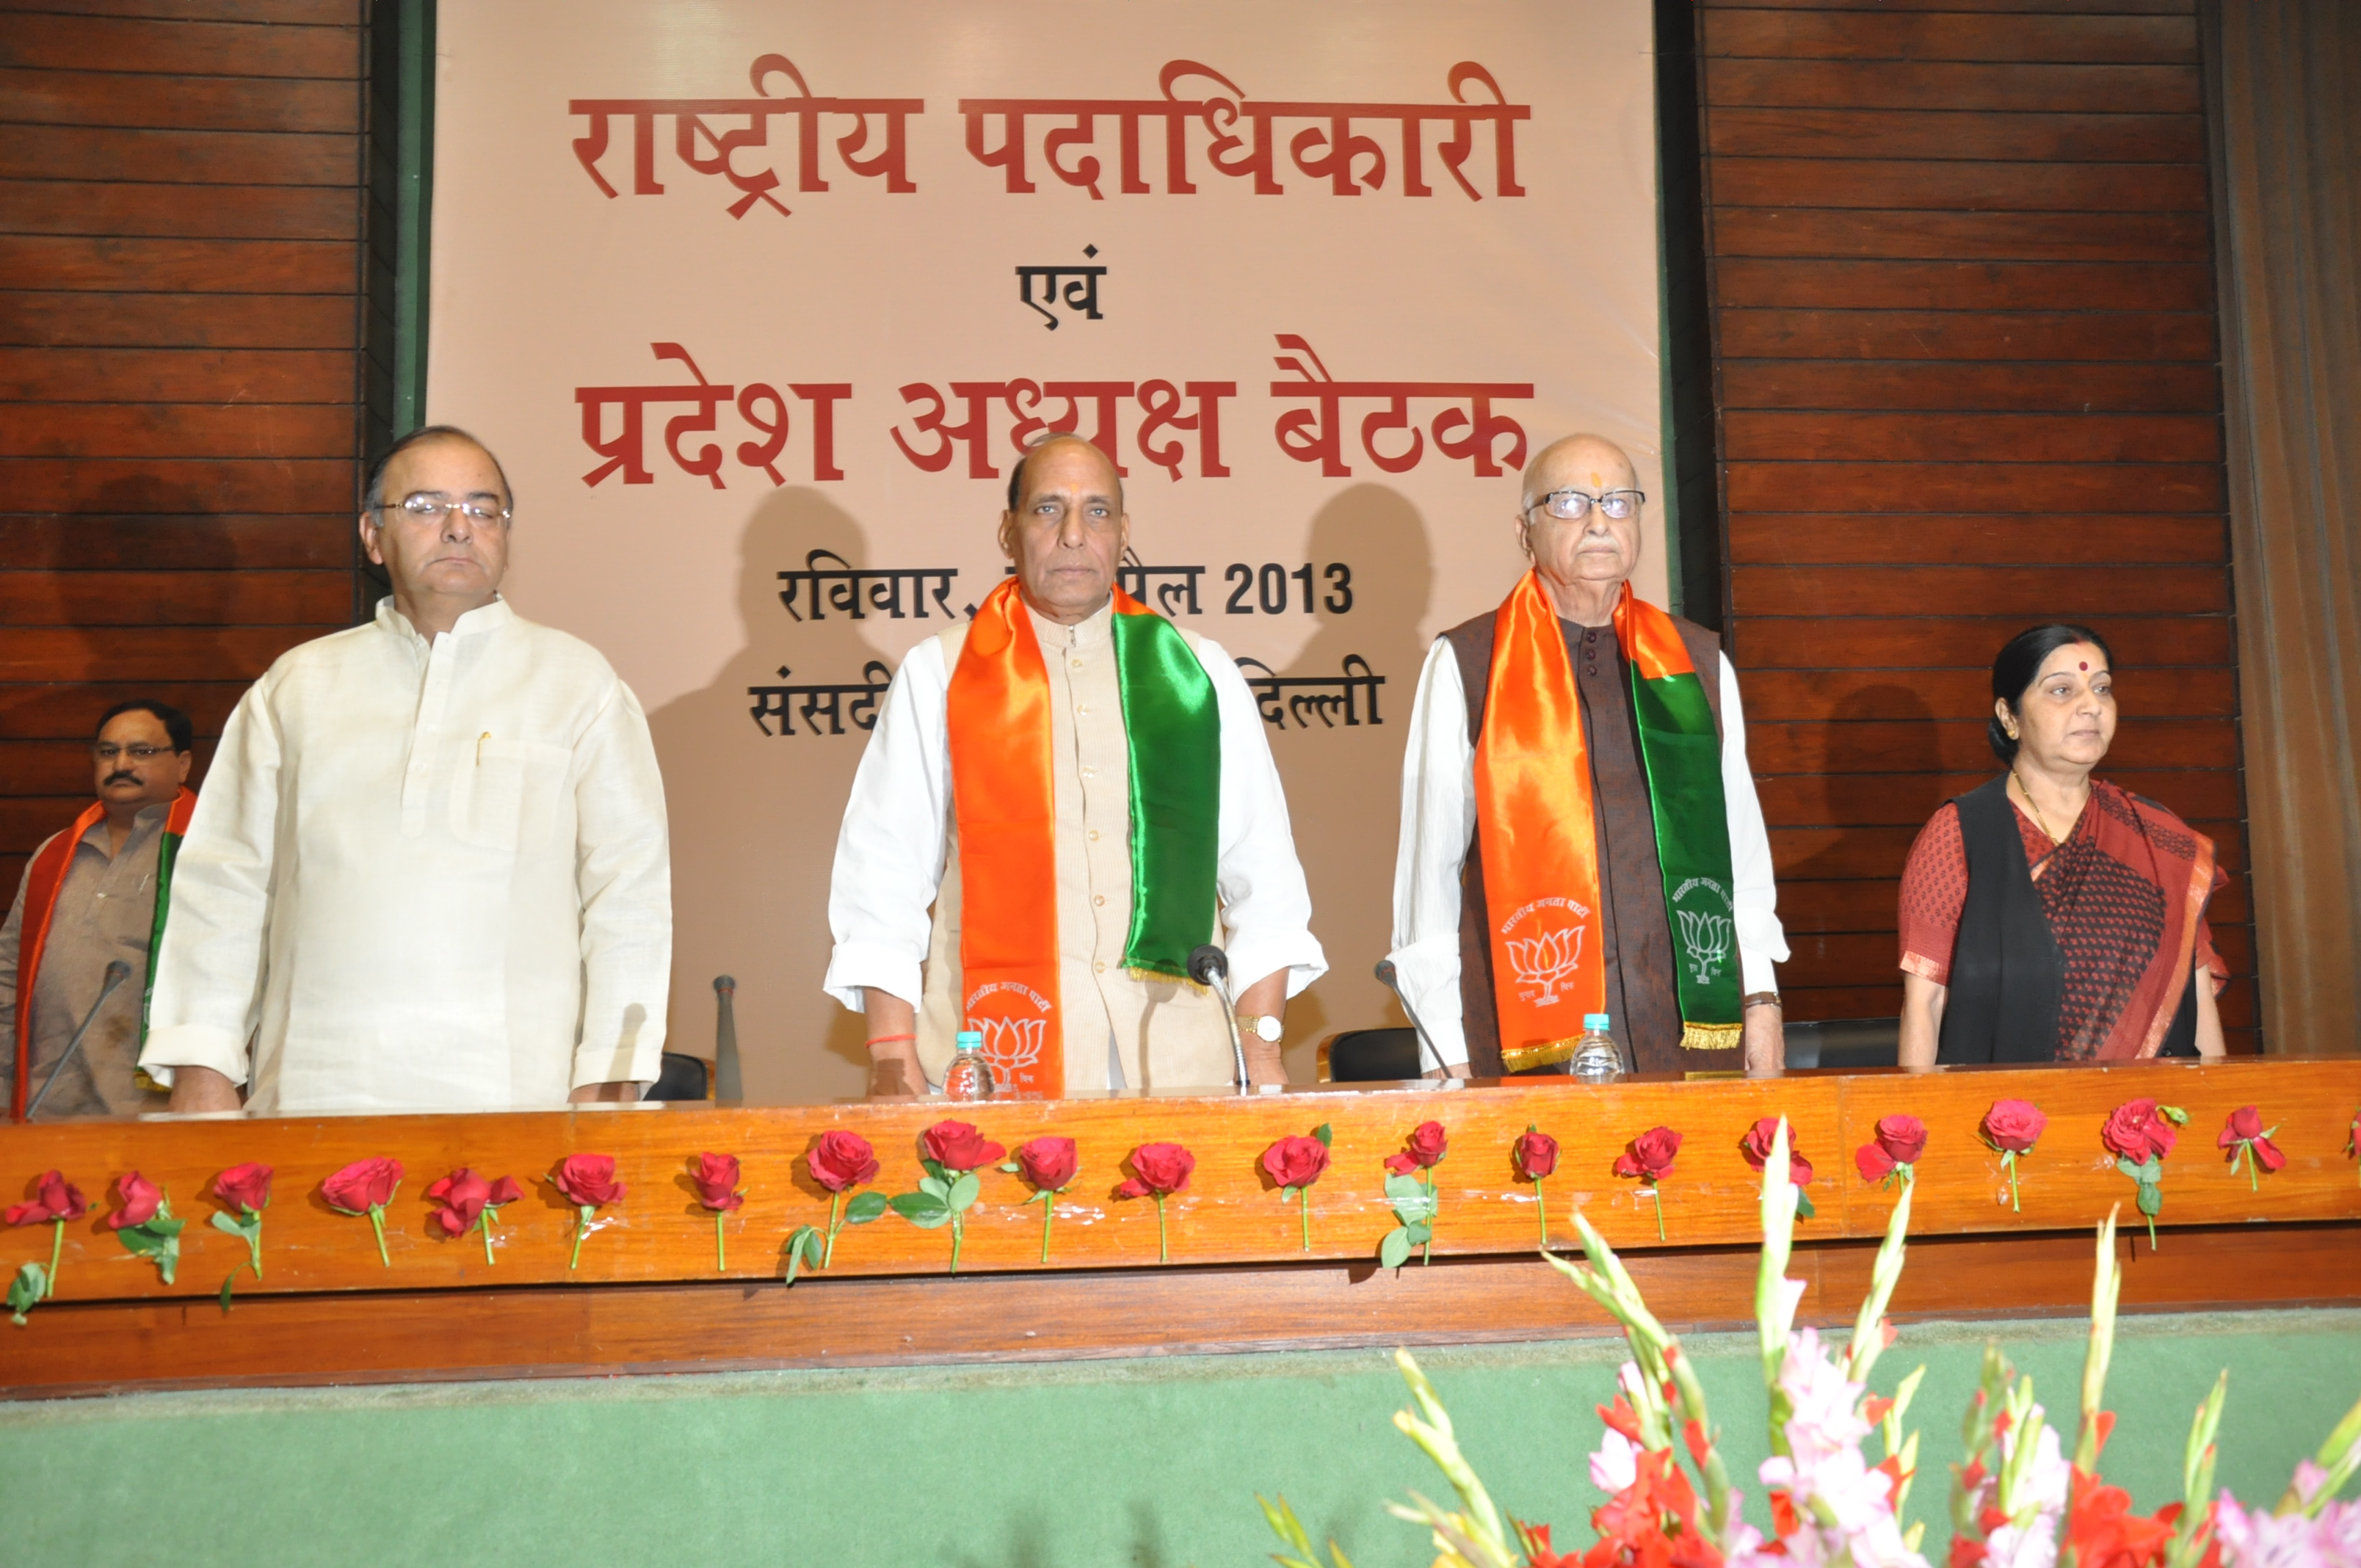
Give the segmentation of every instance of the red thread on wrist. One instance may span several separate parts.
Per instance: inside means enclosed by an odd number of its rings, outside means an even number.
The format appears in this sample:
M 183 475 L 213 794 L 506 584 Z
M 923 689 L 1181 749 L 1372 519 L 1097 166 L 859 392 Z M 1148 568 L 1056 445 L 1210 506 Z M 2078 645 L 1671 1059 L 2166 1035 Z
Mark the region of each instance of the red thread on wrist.
M 868 1047 L 873 1048 L 880 1044 L 916 1040 L 917 1036 L 914 1033 L 904 1033 L 870 1037 L 866 1043 Z

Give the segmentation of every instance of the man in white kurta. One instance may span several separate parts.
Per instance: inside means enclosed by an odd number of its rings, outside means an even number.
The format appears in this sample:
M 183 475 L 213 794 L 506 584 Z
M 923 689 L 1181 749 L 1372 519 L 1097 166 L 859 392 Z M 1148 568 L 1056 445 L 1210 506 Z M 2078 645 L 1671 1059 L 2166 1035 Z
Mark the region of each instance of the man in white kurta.
M 1669 967 L 1642 959 L 1650 939 L 1664 947 L 1662 889 L 1652 884 L 1654 836 L 1623 695 L 1629 685 L 1611 621 L 1613 607 L 1638 560 L 1641 510 L 1629 459 L 1609 442 L 1577 435 L 1539 453 L 1527 471 L 1518 534 L 1564 626 L 1590 735 L 1609 961 L 1609 1015 L 1627 1063 L 1647 1069 L 1721 1064 L 1690 1058 L 1723 1054 L 1676 1050 L 1681 1030 Z M 1483 952 L 1483 929 L 1467 922 L 1466 887 L 1479 830 L 1468 681 L 1483 679 L 1483 661 L 1466 658 L 1470 638 L 1490 650 L 1490 612 L 1435 641 L 1422 670 L 1410 723 L 1394 898 L 1393 961 L 1403 994 L 1423 1026 L 1422 1056 L 1429 1076 L 1467 1076 L 1471 1036 L 1493 1036 L 1488 976 L 1468 984 L 1470 958 Z M 1777 1068 L 1784 1054 L 1774 964 L 1789 956 L 1777 914 L 1770 844 L 1747 756 L 1738 678 L 1710 633 L 1679 622 L 1714 700 L 1720 733 L 1720 773 L 1730 852 L 1732 919 L 1744 1009 L 1743 1063 L 1750 1069 Z M 1562 521 L 1544 503 L 1571 489 L 1584 497 L 1576 521 Z M 1617 766 L 1639 790 L 1614 787 Z M 1617 799 L 1637 808 L 1616 813 Z
M 1066 1090 L 1208 1088 L 1232 1084 L 1235 1062 L 1219 997 L 1188 981 L 1126 969 L 1122 962 L 1132 916 L 1128 753 L 1111 636 L 1113 575 L 1126 536 L 1118 480 L 1094 446 L 1068 437 L 1037 446 L 1016 472 L 1005 533 L 1049 681 L 1060 1004 Z M 949 686 L 969 629 L 962 625 L 917 646 L 897 669 L 855 779 L 840 836 L 829 906 L 835 944 L 824 983 L 830 996 L 868 1016 L 877 1093 L 916 1089 L 915 1074 L 938 1086 L 961 1028 L 961 895 L 948 717 Z M 1218 940 L 1227 951 L 1254 1080 L 1284 1081 L 1279 1049 L 1283 1003 L 1325 971 L 1281 786 L 1254 698 L 1234 663 L 1216 644 L 1181 630 L 1213 686 L 1219 717 Z M 1029 521 L 1043 507 L 1061 509 L 1054 528 Z
M 230 718 L 179 860 L 142 1067 L 174 1089 L 174 1110 L 234 1109 L 240 1084 L 249 1111 L 476 1109 L 631 1098 L 659 1072 L 670 964 L 669 861 L 662 784 L 640 705 L 595 649 L 522 619 L 495 594 L 506 563 L 509 500 L 497 464 L 470 437 L 430 434 L 395 451 L 372 486 L 362 537 L 395 583 L 371 622 L 291 650 L 246 695 Z

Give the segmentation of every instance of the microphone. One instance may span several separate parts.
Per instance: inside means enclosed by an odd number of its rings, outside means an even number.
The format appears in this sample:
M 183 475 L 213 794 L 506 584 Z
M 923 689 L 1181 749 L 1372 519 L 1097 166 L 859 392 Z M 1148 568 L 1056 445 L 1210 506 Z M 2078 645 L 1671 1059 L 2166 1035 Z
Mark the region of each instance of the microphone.
M 1219 946 L 1205 944 L 1196 948 L 1190 953 L 1187 967 L 1191 979 L 1214 990 L 1223 1001 L 1224 1016 L 1233 1047 L 1237 1087 L 1243 1092 L 1248 1088 L 1248 1074 L 1235 1017 L 1235 1006 L 1227 982 L 1228 962 L 1225 952 Z
M 124 959 L 109 961 L 104 973 L 104 982 L 97 998 L 70 1039 L 69 1043 L 27 1109 L 26 1120 L 31 1120 L 65 1066 L 72 1058 L 107 998 L 122 983 L 129 978 L 131 969 Z M 19 997 L 19 1006 L 29 1003 L 29 997 Z
M 1390 959 L 1378 960 L 1375 968 L 1375 977 L 1391 992 L 1403 1009 L 1432 1059 L 1441 1065 L 1442 1059 L 1439 1050 L 1401 989 L 1396 966 Z
M 743 1102 L 740 1061 L 734 1014 L 735 977 L 724 974 L 716 977 L 712 984 L 717 995 L 717 1029 L 713 1080 L 714 1100 L 719 1106 Z

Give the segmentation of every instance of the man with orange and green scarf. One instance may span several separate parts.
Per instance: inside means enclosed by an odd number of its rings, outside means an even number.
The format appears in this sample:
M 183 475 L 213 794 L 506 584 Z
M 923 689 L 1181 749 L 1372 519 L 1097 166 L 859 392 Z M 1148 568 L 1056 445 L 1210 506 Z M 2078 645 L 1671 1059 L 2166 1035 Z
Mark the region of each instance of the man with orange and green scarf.
M 1116 586 L 1129 524 L 1115 465 L 1087 440 L 1059 434 L 1032 446 L 1012 474 L 999 543 L 1016 567 L 962 625 L 916 647 L 897 670 L 853 784 L 837 849 L 829 906 L 834 942 L 825 989 L 865 1018 L 873 1094 L 917 1093 L 941 1080 L 961 1031 L 977 1031 L 999 1087 L 1038 1096 L 1103 1089 L 1220 1088 L 1233 1082 L 1235 1057 L 1221 999 L 1186 976 L 1190 951 L 1209 941 L 1226 948 L 1251 1080 L 1281 1083 L 1284 1003 L 1325 970 L 1275 766 L 1251 691 L 1222 649 L 1151 612 Z
M 1401 988 L 1429 1036 L 1429 1077 L 1563 1070 L 1590 1014 L 1606 1014 L 1628 1071 L 1770 1069 L 1782 1065 L 1784 1039 L 1773 963 L 1788 956 L 1776 909 L 1769 844 L 1747 760 L 1737 682 L 1714 634 L 1638 599 L 1627 581 L 1639 559 L 1642 497 L 1627 455 L 1604 438 L 1576 434 L 1537 454 L 1524 476 L 1517 539 L 1532 565 L 1500 606 L 1443 634 L 1424 666 L 1411 725 L 1395 891 L 1394 962 Z
M 0 937 L 0 1084 L 11 1115 L 20 1119 L 55 1071 L 58 1080 L 38 1107 L 43 1117 L 163 1111 L 167 1097 L 137 1073 L 151 953 L 164 924 L 174 858 L 197 799 L 184 785 L 193 762 L 192 722 L 179 708 L 137 698 L 117 704 L 102 716 L 91 746 L 97 801 L 38 847 L 27 868 Z M 58 1068 L 75 1030 L 105 992 L 105 969 L 117 959 L 128 965 L 129 976 L 106 995 L 70 1064 Z

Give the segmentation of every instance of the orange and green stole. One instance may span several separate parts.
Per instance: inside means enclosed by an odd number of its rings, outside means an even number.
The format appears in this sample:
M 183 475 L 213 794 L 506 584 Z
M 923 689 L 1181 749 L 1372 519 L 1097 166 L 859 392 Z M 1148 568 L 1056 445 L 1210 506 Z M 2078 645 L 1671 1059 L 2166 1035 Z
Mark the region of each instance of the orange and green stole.
M 30 1068 L 31 1005 L 38 969 L 61 890 L 82 837 L 106 815 L 104 803 L 93 803 L 36 856 L 28 871 L 21 927 L 17 981 L 11 1114 L 20 1121 L 26 1113 Z M 141 1002 L 142 1039 L 154 981 L 154 956 L 159 944 L 168 909 L 170 886 L 178 850 L 195 808 L 197 795 L 183 787 L 170 806 L 159 850 L 154 913 L 151 924 L 147 990 Z
M 1603 1010 L 1606 992 L 1592 777 L 1572 661 L 1554 607 L 1531 570 L 1499 607 L 1474 773 L 1502 1063 L 1515 1072 L 1568 1059 L 1582 1031 L 1582 1015 Z M 1670 924 L 1685 1048 L 1722 1049 L 1740 1043 L 1741 1005 L 1733 917 L 1731 861 L 1716 722 L 1703 685 L 1670 615 L 1635 598 L 1626 584 L 1612 622 L 1626 661 Z
M 965 1027 L 982 1032 L 998 1080 L 1022 1092 L 1064 1093 L 1050 693 L 1044 656 L 1013 579 L 997 586 L 976 613 L 950 681 L 948 702 L 949 737 L 961 883 L 961 956 Z M 1129 763 L 1128 820 L 1134 903 L 1122 964 L 1129 970 L 1185 980 L 1190 951 L 1211 938 L 1215 912 L 1220 767 L 1219 718 L 1212 682 L 1176 627 L 1118 588 L 1110 626 Z

